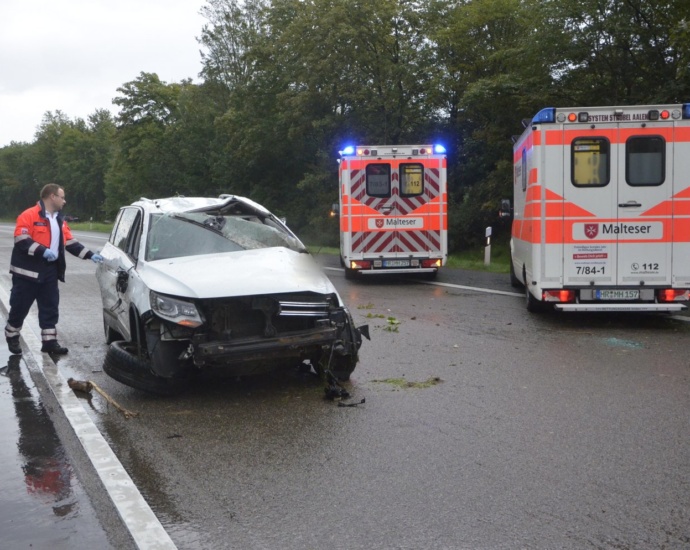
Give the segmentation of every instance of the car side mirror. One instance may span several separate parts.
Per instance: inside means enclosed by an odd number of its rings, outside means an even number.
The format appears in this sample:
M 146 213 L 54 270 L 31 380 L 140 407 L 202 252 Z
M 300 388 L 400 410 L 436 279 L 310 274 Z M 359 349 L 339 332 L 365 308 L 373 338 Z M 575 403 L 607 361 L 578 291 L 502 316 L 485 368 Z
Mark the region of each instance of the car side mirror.
M 339 204 L 337 203 L 333 203 L 331 208 L 330 215 L 332 217 L 339 215 Z

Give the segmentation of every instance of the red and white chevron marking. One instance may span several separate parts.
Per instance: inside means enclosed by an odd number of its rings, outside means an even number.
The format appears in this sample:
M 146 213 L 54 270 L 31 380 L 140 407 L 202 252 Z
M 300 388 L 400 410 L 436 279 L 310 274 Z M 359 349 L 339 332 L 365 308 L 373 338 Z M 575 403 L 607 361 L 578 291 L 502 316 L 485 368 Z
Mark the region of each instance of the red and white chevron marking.
M 441 191 L 439 170 L 425 167 L 424 171 L 425 189 L 421 195 L 412 197 L 401 197 L 396 183 L 399 179 L 398 172 L 393 172 L 391 176 L 392 184 L 391 197 L 382 198 L 376 197 L 371 197 L 366 194 L 366 173 L 365 169 L 352 170 L 350 175 L 351 187 L 351 196 L 356 200 L 379 212 L 383 206 L 394 207 L 395 215 L 406 215 L 439 196 Z
M 400 252 L 438 252 L 441 248 L 441 231 L 391 231 L 369 232 L 352 232 L 352 249 L 354 253 L 376 253 L 380 254 Z

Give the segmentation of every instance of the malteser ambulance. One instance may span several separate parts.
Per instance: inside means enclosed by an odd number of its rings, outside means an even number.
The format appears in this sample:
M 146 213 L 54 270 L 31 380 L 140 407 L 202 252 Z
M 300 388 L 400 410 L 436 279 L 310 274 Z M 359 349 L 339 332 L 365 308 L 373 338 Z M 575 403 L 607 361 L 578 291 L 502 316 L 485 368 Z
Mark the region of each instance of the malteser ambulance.
M 514 146 L 514 197 L 511 246 L 511 281 L 515 287 L 524 284 L 528 310 L 534 311 L 552 307 L 565 311 L 671 311 L 684 309 L 690 296 L 690 104 L 670 105 L 542 109 L 530 122 Z
M 339 153 L 339 184 L 340 252 L 347 279 L 356 275 L 420 273 L 432 278 L 447 261 L 447 158 L 442 145 L 375 145 L 371 146 L 349 146 Z

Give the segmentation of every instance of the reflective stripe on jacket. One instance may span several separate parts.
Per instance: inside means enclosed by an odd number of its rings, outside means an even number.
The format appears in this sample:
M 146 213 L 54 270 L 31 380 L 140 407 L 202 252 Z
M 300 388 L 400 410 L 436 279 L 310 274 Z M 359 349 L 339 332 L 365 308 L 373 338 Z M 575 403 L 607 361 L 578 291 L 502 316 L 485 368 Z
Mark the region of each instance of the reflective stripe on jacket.
M 58 279 L 64 282 L 65 268 L 66 270 L 65 250 L 82 259 L 89 259 L 94 254 L 74 238 L 61 213 L 57 217 L 58 226 L 61 233 L 58 258 L 56 262 L 48 262 L 43 256 L 44 252 L 50 246 L 51 236 L 50 222 L 46 216 L 44 203 L 40 200 L 36 205 L 22 212 L 17 219 L 14 235 L 14 245 L 11 258 L 10 273 L 34 281 L 40 282 L 54 269 L 56 264 L 58 271 Z

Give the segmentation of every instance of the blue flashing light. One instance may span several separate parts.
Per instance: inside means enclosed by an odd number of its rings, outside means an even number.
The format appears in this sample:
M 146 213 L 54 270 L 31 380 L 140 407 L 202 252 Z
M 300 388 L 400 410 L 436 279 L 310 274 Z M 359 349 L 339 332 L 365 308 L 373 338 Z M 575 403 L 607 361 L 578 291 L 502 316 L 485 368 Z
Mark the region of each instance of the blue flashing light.
M 341 151 L 341 155 L 345 156 L 346 155 L 351 155 L 355 154 L 355 147 L 350 145 L 351 146 L 347 146 Z
M 446 149 L 443 145 L 439 144 L 435 144 L 433 149 L 435 154 L 444 154 L 446 153 Z
M 536 124 L 543 123 L 555 123 L 555 114 L 556 108 L 544 108 L 535 115 L 532 122 Z
M 690 103 L 684 103 L 682 107 L 682 118 L 685 119 L 690 119 Z

